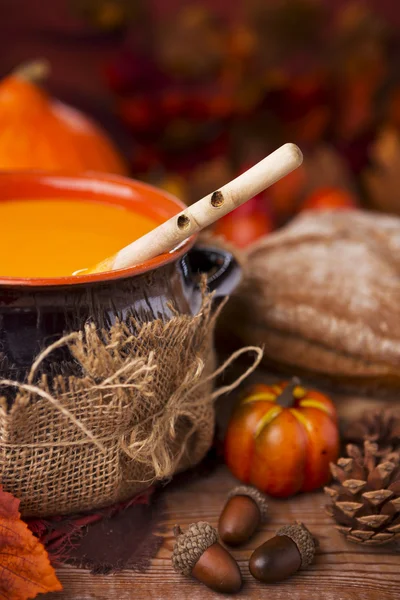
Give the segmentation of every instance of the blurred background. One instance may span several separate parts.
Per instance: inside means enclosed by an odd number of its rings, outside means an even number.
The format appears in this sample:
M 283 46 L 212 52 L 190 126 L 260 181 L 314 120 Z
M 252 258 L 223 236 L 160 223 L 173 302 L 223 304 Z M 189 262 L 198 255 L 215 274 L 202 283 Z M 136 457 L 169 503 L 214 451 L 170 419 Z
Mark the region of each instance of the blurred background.
M 51 73 L 43 86 L 54 96 L 84 112 L 102 125 L 125 157 L 132 175 L 168 189 L 189 203 L 218 187 L 285 141 L 297 142 L 305 154 L 304 166 L 217 226 L 242 247 L 262 234 L 279 227 L 304 208 L 350 208 L 357 205 L 400 214 L 400 7 L 397 1 L 311 0 L 206 0 L 189 2 L 180 0 L 0 0 L 0 74 L 3 78 L 19 64 L 42 56 L 51 62 Z M 233 218 L 241 218 L 241 233 L 233 232 Z

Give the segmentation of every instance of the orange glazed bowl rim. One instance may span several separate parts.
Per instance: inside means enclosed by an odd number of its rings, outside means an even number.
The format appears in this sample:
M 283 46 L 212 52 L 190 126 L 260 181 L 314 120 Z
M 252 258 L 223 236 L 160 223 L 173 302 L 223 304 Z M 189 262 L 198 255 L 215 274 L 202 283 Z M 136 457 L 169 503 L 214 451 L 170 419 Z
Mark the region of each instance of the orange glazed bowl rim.
M 40 199 L 53 197 L 69 199 L 81 199 L 115 204 L 143 214 L 160 224 L 183 210 L 186 206 L 182 201 L 165 191 L 148 184 L 123 176 L 93 172 L 87 172 L 77 175 L 58 172 L 31 170 L 27 171 L 8 171 L 0 172 L 0 202 L 12 199 Z M 163 254 L 135 266 L 106 272 L 58 277 L 4 277 L 0 275 L 0 286 L 28 286 L 32 287 L 77 285 L 115 280 L 136 276 L 173 262 L 182 257 L 193 245 L 197 236 L 193 235 L 172 252 Z

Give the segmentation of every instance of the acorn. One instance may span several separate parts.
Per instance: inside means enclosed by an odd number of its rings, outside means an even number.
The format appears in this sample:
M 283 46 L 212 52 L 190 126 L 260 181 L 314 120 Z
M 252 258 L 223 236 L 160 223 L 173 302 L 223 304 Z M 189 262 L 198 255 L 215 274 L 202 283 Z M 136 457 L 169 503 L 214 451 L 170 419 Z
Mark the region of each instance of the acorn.
M 253 487 L 247 486 L 238 486 L 229 493 L 227 502 L 219 518 L 218 531 L 223 542 L 229 545 L 236 546 L 245 542 L 252 536 L 261 523 L 265 521 L 267 516 L 268 506 L 265 495 Z
M 241 573 L 236 562 L 226 549 L 218 543 L 218 535 L 216 529 L 206 522 L 197 522 L 190 525 L 184 533 L 177 524 L 174 528 L 174 534 L 176 538 L 172 556 L 172 562 L 174 570 L 186 576 L 191 576 L 218 593 L 234 593 L 240 590 L 242 583 Z
M 316 542 L 307 528 L 301 523 L 285 526 L 278 530 L 275 536 L 267 541 L 256 549 L 251 556 L 249 563 L 249 569 L 254 578 L 266 583 L 275 583 L 286 579 L 302 568 L 307 568 L 312 562 L 315 554 Z

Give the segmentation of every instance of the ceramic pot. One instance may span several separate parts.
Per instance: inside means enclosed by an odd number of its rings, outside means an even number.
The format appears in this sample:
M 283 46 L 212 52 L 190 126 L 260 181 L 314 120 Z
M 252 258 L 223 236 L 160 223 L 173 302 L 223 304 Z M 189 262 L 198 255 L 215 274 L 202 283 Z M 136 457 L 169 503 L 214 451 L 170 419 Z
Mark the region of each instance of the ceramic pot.
M 199 286 L 199 273 L 207 273 L 208 288 L 219 298 L 230 294 L 240 280 L 240 269 L 232 254 L 219 249 L 197 245 L 194 235 L 174 252 L 162 255 L 135 267 L 106 273 L 54 278 L 18 278 L 0 277 L 0 370 L 2 377 L 22 381 L 35 357 L 49 344 L 64 334 L 81 328 L 87 320 L 94 320 L 99 327 L 108 327 L 118 318 L 125 318 L 131 315 L 142 322 L 160 318 L 164 320 L 171 317 L 171 306 L 181 314 L 197 314 L 201 304 L 201 292 Z M 4 173 L 0 175 L 0 201 L 21 198 L 78 198 L 110 202 L 144 214 L 160 223 L 173 216 L 185 207 L 180 201 L 163 191 L 133 180 L 114 176 L 91 174 L 76 177 L 32 172 L 28 173 Z M 60 350 L 56 360 L 53 353 L 51 365 L 43 363 L 43 370 L 52 373 L 73 374 L 74 367 L 65 350 Z

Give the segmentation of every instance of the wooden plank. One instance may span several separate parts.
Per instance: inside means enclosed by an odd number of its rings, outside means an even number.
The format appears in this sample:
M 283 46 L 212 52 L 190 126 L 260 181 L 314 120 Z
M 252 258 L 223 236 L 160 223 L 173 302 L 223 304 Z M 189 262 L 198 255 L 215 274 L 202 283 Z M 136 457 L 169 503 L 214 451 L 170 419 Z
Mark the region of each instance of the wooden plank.
M 256 600 L 263 598 L 270 600 L 354 600 L 400 600 L 400 554 L 393 548 L 367 548 L 346 542 L 334 528 L 324 509 L 326 498 L 322 492 L 300 495 L 287 500 L 270 500 L 270 519 L 250 543 L 232 553 L 239 562 L 244 578 L 243 590 L 235 597 Z M 65 590 L 60 594 L 48 594 L 47 598 L 55 600 L 181 600 L 209 600 L 223 597 L 212 592 L 197 582 L 182 577 L 173 571 L 170 559 L 173 544 L 172 527 L 176 523 L 186 526 L 193 521 L 206 520 L 216 525 L 227 493 L 236 483 L 225 467 L 221 466 L 212 474 L 199 480 L 183 484 L 173 483 L 165 489 L 166 517 L 162 524 L 166 527 L 165 542 L 146 573 L 125 572 L 106 576 L 92 575 L 85 571 L 68 567 L 59 568 L 58 574 Z M 280 526 L 298 520 L 303 521 L 318 538 L 320 545 L 314 564 L 307 570 L 299 573 L 284 583 L 266 586 L 256 582 L 249 573 L 247 563 L 253 549 L 274 533 Z

